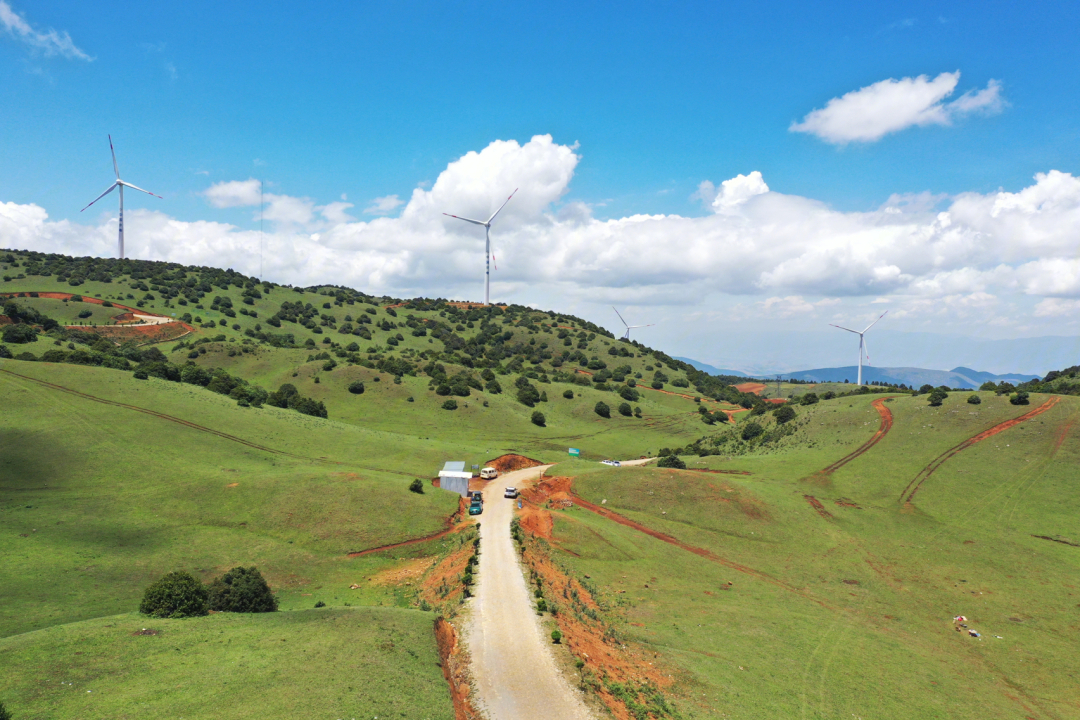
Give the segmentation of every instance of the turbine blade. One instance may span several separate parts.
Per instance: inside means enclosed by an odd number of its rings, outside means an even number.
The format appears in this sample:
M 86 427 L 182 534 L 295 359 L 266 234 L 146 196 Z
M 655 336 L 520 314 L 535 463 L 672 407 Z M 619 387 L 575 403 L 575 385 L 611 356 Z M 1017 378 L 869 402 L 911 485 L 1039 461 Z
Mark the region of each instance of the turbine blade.
M 633 329 L 649 327 L 654 326 L 654 324 L 645 324 L 647 325 L 628 326 L 628 329 Z
M 105 191 L 80 211 L 81 212 L 88 208 L 99 200 L 104 197 L 117 187 L 119 186 L 119 182 L 113 184 Z
M 164 199 L 159 196 L 151 192 L 138 187 L 126 182 L 120 181 L 119 185 L 120 184 L 133 189 L 138 190 L 147 194 L 151 195 L 160 199 Z
M 629 327 L 621 315 L 618 311 L 614 306 L 612 306 L 617 315 L 619 316 L 620 320 L 624 325 L 628 329 L 630 328 Z
M 864 336 L 863 341 L 863 349 L 865 354 L 867 366 L 870 364 L 870 358 L 869 353 L 868 344 Z
M 830 326 L 845 330 L 852 333 L 861 335 L 862 334 L 857 331 L 853 330 L 837 325 L 833 324 L 830 324 Z
M 475 220 L 446 213 L 443 213 L 444 215 L 471 223 L 483 226 L 487 225 L 484 222 Z
M 884 312 L 886 313 L 882 313 L 882 315 L 870 324 L 863 332 L 864 333 L 867 331 L 883 318 L 887 313 L 888 311 Z
M 500 207 L 497 211 L 488 218 L 487 224 L 490 224 L 499 213 L 506 205 L 518 190 L 519 189 L 515 189 L 507 199 Z
M 117 162 L 115 156 L 115 152 L 111 138 L 111 134 L 108 136 L 114 169 L 115 174 L 118 181 L 120 179 Z

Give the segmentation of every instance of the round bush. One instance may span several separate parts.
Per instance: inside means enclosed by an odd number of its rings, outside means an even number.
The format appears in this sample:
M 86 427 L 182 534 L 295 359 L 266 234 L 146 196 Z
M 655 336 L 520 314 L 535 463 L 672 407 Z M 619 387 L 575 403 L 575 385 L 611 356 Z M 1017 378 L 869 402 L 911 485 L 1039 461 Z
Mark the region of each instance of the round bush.
M 348 385 L 348 391 L 353 394 L 363 394 L 365 390 L 364 382 L 360 381 L 354 381 Z
M 207 615 L 210 609 L 208 589 L 197 579 L 185 571 L 177 571 L 166 574 L 147 588 L 139 608 L 140 613 L 162 618 L 180 618 Z
M 672 455 L 667 455 L 660 458 L 657 464 L 658 467 L 667 468 L 686 469 L 685 462 L 680 459 L 677 455 L 671 454 Z
M 977 405 L 981 404 L 981 397 L 976 394 L 971 394 L 967 399 L 967 404 Z
M 606 418 L 610 418 L 610 408 L 607 404 L 602 401 L 598 401 L 594 407 L 595 413 L 600 416 Z
M 538 410 L 532 413 L 531 418 L 531 422 L 535 425 L 542 427 L 545 427 L 546 423 L 546 419 L 543 413 Z
M 573 399 L 574 395 L 573 391 L 568 389 L 563 392 L 563 397 L 567 399 Z
M 561 643 L 562 633 L 557 630 L 553 630 L 551 635 L 553 642 L 557 644 Z
M 422 480 L 417 478 L 410 483 L 409 488 L 410 491 L 419 494 L 424 494 L 424 484 Z
M 773 411 L 773 415 L 775 416 L 777 423 L 782 424 L 786 423 L 794 419 L 796 415 L 795 410 L 789 405 L 785 404 Z
M 749 422 L 743 427 L 741 436 L 744 441 L 749 441 L 763 434 L 764 430 L 762 426 L 756 422 Z
M 1014 405 L 1029 405 L 1029 394 L 1025 391 L 1018 391 L 1016 394 L 1010 397 L 1010 403 Z
M 273 612 L 278 609 L 277 600 L 273 595 L 268 585 L 255 566 L 247 568 L 243 567 L 235 567 L 209 585 L 210 608 L 216 611 L 227 612 Z
M 633 412 L 632 408 L 629 404 L 624 402 L 619 405 L 617 409 L 620 414 L 627 417 L 632 416 Z
M 134 372 L 134 378 L 141 380 L 147 380 L 148 376 L 147 372 L 143 370 L 138 370 Z
M 451 398 L 445 401 L 442 405 L 442 409 L 447 410 L 456 410 L 458 407 L 457 401 Z

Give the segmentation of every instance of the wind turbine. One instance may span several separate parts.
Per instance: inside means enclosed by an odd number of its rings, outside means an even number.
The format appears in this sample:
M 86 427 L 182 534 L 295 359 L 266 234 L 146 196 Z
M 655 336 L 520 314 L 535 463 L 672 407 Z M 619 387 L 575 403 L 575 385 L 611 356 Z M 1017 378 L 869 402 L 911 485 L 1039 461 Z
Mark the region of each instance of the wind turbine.
M 655 325 L 653 324 L 643 325 L 629 326 L 615 307 L 613 305 L 613 309 L 619 317 L 626 329 L 624 334 L 621 339 L 629 340 L 630 330 L 633 329 L 648 327 Z
M 121 180 L 119 173 L 111 136 L 109 135 L 109 141 L 116 178 L 115 182 L 97 198 L 81 210 L 80 212 L 84 211 L 113 190 L 119 187 L 119 231 L 118 238 L 119 258 L 124 259 L 124 222 L 123 218 L 124 206 L 124 186 L 129 187 L 161 199 L 161 197 L 153 193 Z
M 485 286 L 484 301 L 484 306 L 489 305 L 490 275 L 491 252 L 490 245 L 490 231 L 491 223 L 499 213 L 516 193 L 518 189 L 515 189 L 503 204 L 485 221 L 481 221 L 444 213 L 443 214 L 447 216 L 485 227 L 486 251 Z
M 830 324 L 831 326 L 857 334 L 860 338 L 859 351 L 858 384 L 861 388 L 862 384 L 862 379 L 863 357 L 865 352 L 867 362 L 869 363 L 868 347 L 864 337 L 865 333 L 886 315 L 888 311 L 886 311 L 861 332 L 853 330 L 834 324 Z

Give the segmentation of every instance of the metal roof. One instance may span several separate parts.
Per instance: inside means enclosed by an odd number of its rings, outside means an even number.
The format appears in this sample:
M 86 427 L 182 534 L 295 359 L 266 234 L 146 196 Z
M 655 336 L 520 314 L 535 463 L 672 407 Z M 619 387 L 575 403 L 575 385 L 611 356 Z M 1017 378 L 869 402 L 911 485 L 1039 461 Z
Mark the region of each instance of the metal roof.
M 444 465 L 443 471 L 450 472 L 463 472 L 465 468 L 465 461 L 446 461 Z

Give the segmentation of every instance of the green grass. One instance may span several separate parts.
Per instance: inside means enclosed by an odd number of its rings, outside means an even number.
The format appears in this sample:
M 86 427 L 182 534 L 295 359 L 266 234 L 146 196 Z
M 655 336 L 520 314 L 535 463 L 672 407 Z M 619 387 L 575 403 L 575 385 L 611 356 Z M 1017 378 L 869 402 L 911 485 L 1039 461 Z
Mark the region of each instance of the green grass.
M 0 696 L 15 718 L 215 718 L 235 720 L 271 717 L 316 718 L 424 718 L 450 720 L 455 717 L 432 633 L 431 614 L 390 608 L 328 608 L 255 615 L 225 613 L 185 620 L 159 620 L 131 614 L 99 618 L 0 639 L 4 670 L 0 675 Z M 155 635 L 138 634 L 145 628 L 159 632 Z
M 835 427 L 846 424 L 851 437 L 866 439 L 877 423 L 864 427 L 870 397 L 820 403 L 809 414 L 802 447 L 757 457 L 708 458 L 712 465 L 753 470 L 750 476 L 560 464 L 550 472 L 576 475 L 574 489 L 587 499 L 755 572 L 708 560 L 578 508 L 556 513 L 555 542 L 570 551 L 564 560 L 599 587 L 609 602 L 624 609 L 618 630 L 624 637 L 654 649 L 674 668 L 682 710 L 690 717 L 911 717 L 1075 717 L 1075 678 L 1080 671 L 1073 633 L 1080 592 L 1071 580 L 1080 568 L 1080 549 L 1031 536 L 1063 536 L 1076 542 L 1080 492 L 1074 480 L 1080 446 L 1073 435 L 1054 453 L 1059 431 L 1080 414 L 1080 404 L 1069 398 L 1047 413 L 970 448 L 948 461 L 924 485 L 910 508 L 897 501 L 906 482 L 942 451 L 1002 420 L 1038 406 L 1046 397 L 1033 395 L 1030 407 L 1017 407 L 986 393 L 977 409 L 963 402 L 966 394 L 954 394 L 941 409 L 927 408 L 925 398 L 900 398 L 889 404 L 895 415 L 894 430 L 872 450 L 822 482 L 803 479 L 851 450 L 824 444 Z M 982 640 L 953 631 L 950 619 L 964 613 Z M 833 517 L 822 518 L 804 497 L 813 494 Z M 837 505 L 838 500 L 856 503 L 861 509 Z

